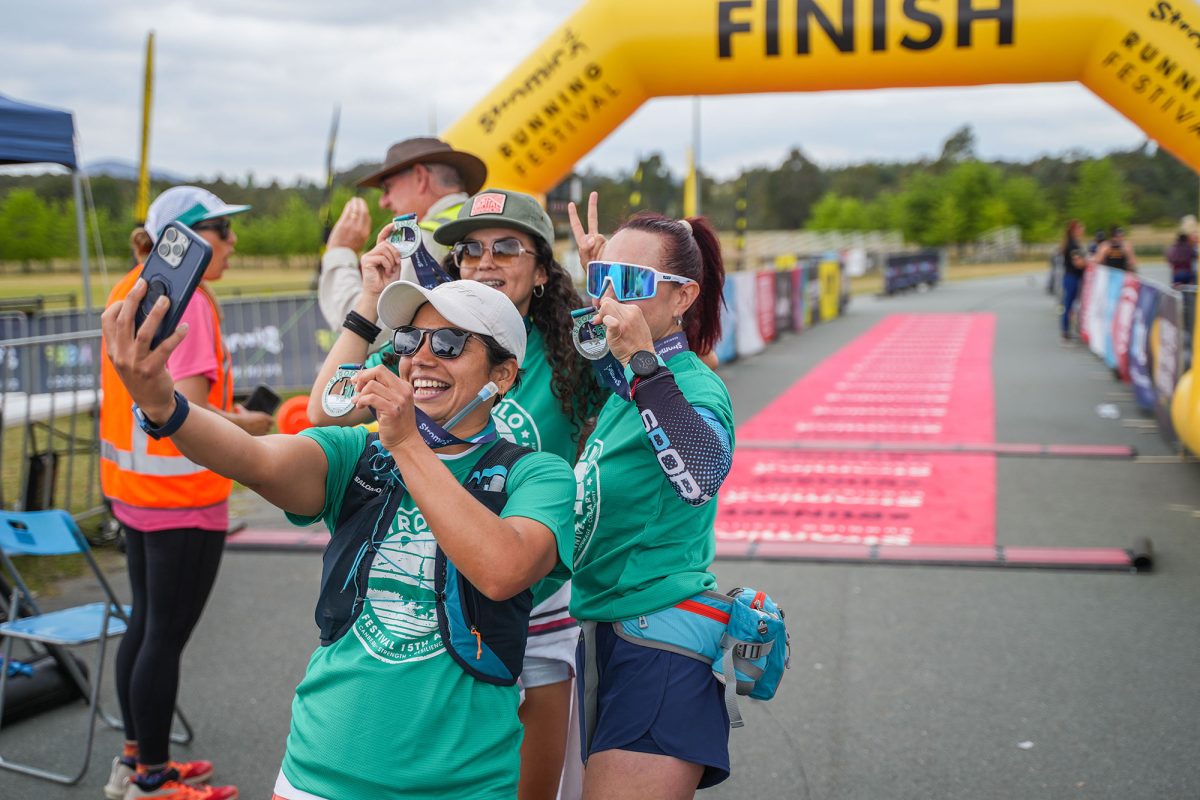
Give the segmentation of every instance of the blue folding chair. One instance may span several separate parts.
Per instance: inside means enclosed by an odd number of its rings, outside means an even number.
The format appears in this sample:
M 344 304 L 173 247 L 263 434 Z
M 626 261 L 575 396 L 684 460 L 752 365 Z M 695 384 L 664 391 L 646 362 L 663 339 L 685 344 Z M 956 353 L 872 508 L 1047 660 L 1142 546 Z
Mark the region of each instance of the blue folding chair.
M 104 712 L 98 701 L 107 640 L 126 632 L 130 608 L 121 604 L 96 563 L 86 540 L 70 515 L 61 510 L 10 512 L 0 510 L 0 563 L 11 579 L 13 590 L 7 609 L 7 621 L 0 625 L 0 638 L 4 639 L 3 658 L 4 668 L 0 668 L 0 722 L 3 721 L 4 696 L 10 670 L 14 641 L 20 640 L 50 648 L 68 648 L 91 644 L 98 644 L 90 681 L 71 656 L 58 660 L 89 701 L 86 740 L 82 762 L 77 772 L 70 775 L 8 760 L 0 754 L 0 767 L 64 784 L 75 784 L 86 772 L 91 754 L 97 718 L 118 731 L 122 723 Z M 10 556 L 45 556 L 81 554 L 104 592 L 105 600 L 42 614 Z M 189 743 L 193 737 L 191 727 L 181 713 L 175 709 L 184 731 L 172 734 L 172 742 Z

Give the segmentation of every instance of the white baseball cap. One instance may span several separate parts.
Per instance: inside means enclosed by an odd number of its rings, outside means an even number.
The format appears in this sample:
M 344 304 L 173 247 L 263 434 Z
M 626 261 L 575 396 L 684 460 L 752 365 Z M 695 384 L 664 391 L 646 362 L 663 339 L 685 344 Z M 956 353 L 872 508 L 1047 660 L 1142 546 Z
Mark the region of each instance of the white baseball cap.
M 171 222 L 178 221 L 189 227 L 200 221 L 236 215 L 251 209 L 251 205 L 233 205 L 227 204 L 211 192 L 199 187 L 185 185 L 171 188 L 160 194 L 149 207 L 144 227 L 155 241 L 164 229 Z
M 515 306 L 505 294 L 480 282 L 471 280 L 458 280 L 441 284 L 430 290 L 408 281 L 397 281 L 386 287 L 378 299 L 379 321 L 392 329 L 411 324 L 421 306 L 428 303 L 453 325 L 465 331 L 491 336 L 502 347 L 516 357 L 518 367 L 522 366 L 526 348 L 526 331 L 524 321 Z

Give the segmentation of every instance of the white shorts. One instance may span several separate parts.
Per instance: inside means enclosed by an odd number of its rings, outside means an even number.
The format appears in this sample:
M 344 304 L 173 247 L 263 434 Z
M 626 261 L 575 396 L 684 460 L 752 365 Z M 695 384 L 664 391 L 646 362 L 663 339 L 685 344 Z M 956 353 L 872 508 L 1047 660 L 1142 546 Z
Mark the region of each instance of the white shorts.
M 571 584 L 568 580 L 557 592 L 532 609 L 521 683 L 524 689 L 561 682 L 573 676 L 575 667 L 575 654 L 579 633 L 578 623 L 570 616 L 569 607 Z

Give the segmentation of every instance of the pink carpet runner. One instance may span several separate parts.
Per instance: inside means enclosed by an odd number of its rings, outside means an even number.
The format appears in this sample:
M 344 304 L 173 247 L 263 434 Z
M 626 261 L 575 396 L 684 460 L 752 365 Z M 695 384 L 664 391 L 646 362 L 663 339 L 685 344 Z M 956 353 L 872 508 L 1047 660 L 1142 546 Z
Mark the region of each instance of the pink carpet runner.
M 716 529 L 719 550 L 729 553 L 753 541 L 758 556 L 793 554 L 814 547 L 835 556 L 840 548 L 848 555 L 863 546 L 914 547 L 942 546 L 991 548 L 995 545 L 995 455 L 755 449 L 753 442 L 906 443 L 994 443 L 994 409 L 991 358 L 995 329 L 993 314 L 920 314 L 891 316 L 822 363 L 739 429 L 733 469 L 721 493 Z

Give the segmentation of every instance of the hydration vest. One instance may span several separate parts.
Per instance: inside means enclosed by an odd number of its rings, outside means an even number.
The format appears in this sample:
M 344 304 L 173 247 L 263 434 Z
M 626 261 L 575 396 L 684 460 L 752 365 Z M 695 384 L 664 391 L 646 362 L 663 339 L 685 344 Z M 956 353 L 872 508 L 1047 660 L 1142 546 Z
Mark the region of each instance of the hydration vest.
M 391 455 L 381 446 L 378 433 L 370 433 L 342 498 L 341 510 L 324 554 L 320 594 L 314 614 L 323 647 L 345 636 L 363 610 L 371 564 L 388 532 L 405 493 Z M 449 654 L 470 675 L 484 682 L 500 685 L 514 685 L 522 669 L 533 596 L 529 588 L 504 601 L 492 601 L 465 579 L 438 545 L 435 562 L 435 593 L 439 631 Z M 498 516 L 507 502 L 506 482 L 515 462 L 533 451 L 502 439 L 495 442 L 472 468 L 464 487 L 477 500 Z

